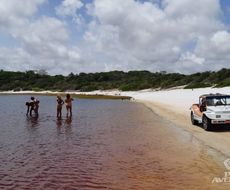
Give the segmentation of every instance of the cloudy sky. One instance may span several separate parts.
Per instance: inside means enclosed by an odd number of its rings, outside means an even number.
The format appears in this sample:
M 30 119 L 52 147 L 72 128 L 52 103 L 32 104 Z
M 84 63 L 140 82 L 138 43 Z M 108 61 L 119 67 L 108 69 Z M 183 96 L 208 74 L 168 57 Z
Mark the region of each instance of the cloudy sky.
M 148 70 L 152 72 L 161 71 L 186 73 L 186 74 L 208 70 L 217 70 L 230 67 L 230 0 L 224 0 L 112 0 L 0 0 L 0 69 L 16 71 L 36 70 L 43 69 L 50 74 L 64 74 L 86 72 L 96 72 L 116 70 Z

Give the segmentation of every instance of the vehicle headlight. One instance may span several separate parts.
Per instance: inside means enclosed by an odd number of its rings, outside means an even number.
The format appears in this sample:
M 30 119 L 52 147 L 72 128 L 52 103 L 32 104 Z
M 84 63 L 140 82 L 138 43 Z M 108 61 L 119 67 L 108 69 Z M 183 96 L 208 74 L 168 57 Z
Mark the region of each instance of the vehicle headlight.
M 216 118 L 221 118 L 221 115 L 216 115 Z

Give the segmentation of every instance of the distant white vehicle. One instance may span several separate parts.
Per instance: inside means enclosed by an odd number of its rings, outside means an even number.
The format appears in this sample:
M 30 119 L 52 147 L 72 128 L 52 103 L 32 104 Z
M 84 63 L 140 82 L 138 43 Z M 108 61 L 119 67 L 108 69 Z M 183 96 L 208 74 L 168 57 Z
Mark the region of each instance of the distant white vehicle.
M 202 123 L 204 129 L 208 131 L 212 130 L 215 127 L 222 125 L 230 124 L 230 95 L 221 94 L 217 93 L 218 94 L 205 94 L 200 96 L 199 99 L 199 104 L 193 104 L 190 109 L 191 111 L 191 120 L 192 124 L 197 125 L 198 123 Z

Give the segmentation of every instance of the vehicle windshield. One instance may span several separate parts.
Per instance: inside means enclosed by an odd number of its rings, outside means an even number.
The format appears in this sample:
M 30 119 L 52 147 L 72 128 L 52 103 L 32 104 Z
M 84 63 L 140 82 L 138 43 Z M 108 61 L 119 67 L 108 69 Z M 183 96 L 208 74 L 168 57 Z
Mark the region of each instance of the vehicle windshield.
M 230 96 L 221 96 L 219 97 L 207 97 L 206 102 L 207 102 L 207 106 L 215 106 L 226 105 L 230 105 Z

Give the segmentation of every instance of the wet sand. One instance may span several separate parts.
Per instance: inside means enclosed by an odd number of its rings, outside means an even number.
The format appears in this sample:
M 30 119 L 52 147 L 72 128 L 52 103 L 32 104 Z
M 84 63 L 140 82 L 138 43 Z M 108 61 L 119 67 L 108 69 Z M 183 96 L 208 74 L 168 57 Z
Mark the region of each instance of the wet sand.
M 213 133 L 204 131 L 201 127 L 192 125 L 189 117 L 183 113 L 179 111 L 175 111 L 166 104 L 161 103 L 152 101 L 138 100 L 155 113 L 160 118 L 165 122 L 166 122 L 170 125 L 164 125 L 160 127 L 166 130 L 165 131 L 161 131 L 157 134 L 162 137 L 162 141 L 158 142 L 163 146 L 170 144 L 171 149 L 165 152 L 169 152 L 174 150 L 174 154 L 170 154 L 170 161 L 167 160 L 168 153 L 164 154 L 164 151 L 157 153 L 160 155 L 162 155 L 161 160 L 165 160 L 165 165 L 169 164 L 178 168 L 177 164 L 180 163 L 179 169 L 183 165 L 182 170 L 178 173 L 174 175 L 178 176 L 182 175 L 181 186 L 182 184 L 182 190 L 186 185 L 186 189 L 230 189 L 230 183 L 212 183 L 213 177 L 224 177 L 224 172 L 228 172 L 229 170 L 225 168 L 223 162 L 229 158 L 229 146 L 230 130 L 225 128 L 217 130 Z M 175 183 L 174 189 L 180 189 L 180 184 L 178 187 Z M 190 182 L 186 181 L 187 178 Z M 184 173 L 183 169 L 185 169 Z
M 185 130 L 189 132 L 201 141 L 207 146 L 218 151 L 222 154 L 228 158 L 230 158 L 230 127 L 221 128 L 217 128 L 217 130 L 213 132 L 209 132 L 205 131 L 200 127 L 195 126 L 191 124 L 190 117 L 190 111 L 189 109 L 191 105 L 198 102 L 199 96 L 203 94 L 214 93 L 218 93 L 229 94 L 230 90 L 230 87 L 226 87 L 224 88 L 207 88 L 193 89 L 195 90 L 189 89 L 171 89 L 159 91 L 151 91 L 127 92 L 123 92 L 122 95 L 127 95 L 132 96 L 136 101 L 144 103 L 148 107 L 153 110 L 159 115 L 181 127 L 184 131 Z
M 152 110 L 157 114 L 162 117 L 172 122 L 184 130 L 185 130 L 201 141 L 202 141 L 202 143 L 210 148 L 215 149 L 215 151 L 220 152 L 221 155 L 225 158 L 229 158 L 230 156 L 230 148 L 229 150 L 230 142 L 230 129 L 228 126 L 224 127 L 217 127 L 214 131 L 208 132 L 203 129 L 202 126 L 196 126 L 191 124 L 190 115 L 190 110 L 184 111 L 180 109 L 176 110 L 175 111 L 175 107 L 170 106 L 166 104 L 159 103 L 159 102 L 140 100 L 140 102 L 141 102 Z M 218 160 L 223 157 L 217 158 Z
M 162 181 L 158 184 L 156 189 L 229 189 L 230 184 L 212 184 L 213 177 L 219 177 L 223 176 L 224 172 L 227 171 L 222 162 L 226 157 L 221 153 L 207 146 L 201 141 L 197 138 L 191 133 L 183 129 L 175 123 L 173 122 L 172 118 L 165 118 L 157 114 L 161 112 L 152 112 L 153 116 L 157 116 L 154 120 L 155 125 L 150 131 L 145 134 L 146 137 L 151 139 L 153 137 L 155 145 L 150 153 L 158 157 L 159 166 L 163 168 L 159 169 L 165 171 L 164 175 L 158 177 L 165 180 L 162 184 Z M 178 121 L 178 115 L 176 118 L 176 114 L 174 120 Z M 158 178 L 156 172 L 156 177 L 152 176 L 152 179 Z M 166 109 L 164 113 L 165 113 L 169 110 Z M 162 110 L 161 114 L 164 112 Z

